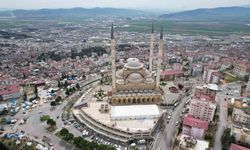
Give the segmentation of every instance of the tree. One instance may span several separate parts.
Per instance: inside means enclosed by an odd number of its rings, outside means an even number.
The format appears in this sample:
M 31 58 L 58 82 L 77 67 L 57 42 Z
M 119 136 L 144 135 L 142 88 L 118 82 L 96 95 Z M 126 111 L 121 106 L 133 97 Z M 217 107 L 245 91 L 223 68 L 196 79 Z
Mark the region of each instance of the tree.
M 36 85 L 34 88 L 34 92 L 36 96 L 37 98 L 38 96 L 38 89 Z
M 180 90 L 182 90 L 184 86 L 182 84 L 178 84 L 179 91 Z
M 221 143 L 223 143 L 222 148 L 222 150 L 225 150 L 229 149 L 229 145 L 230 147 L 232 140 L 231 142 L 231 138 L 230 134 L 231 130 L 232 129 L 229 128 L 225 129 L 222 136 L 221 137 Z
M 24 101 L 28 100 L 27 99 L 27 94 L 28 93 L 24 92 L 23 97 Z
M 56 126 L 56 122 L 52 119 L 48 119 L 47 122 L 47 124 L 51 126 L 52 128 L 52 126 Z
M 233 108 L 229 107 L 231 108 L 228 108 L 228 115 L 231 116 L 232 116 Z
M 82 76 L 83 81 L 84 80 L 86 79 L 86 75 L 84 73 Z
M 73 140 L 73 144 L 77 146 L 77 148 L 82 140 L 82 137 L 75 137 Z
M 67 135 L 69 133 L 68 129 L 64 128 L 63 127 L 60 131 L 60 135 L 63 136 Z
M 244 81 L 247 82 L 248 82 L 249 78 L 249 75 L 245 75 L 243 78 Z
M 3 150 L 9 150 L 9 149 L 5 144 L 0 141 L 0 149 Z
M 57 102 L 53 101 L 49 104 L 52 106 L 56 106 L 56 103 Z
M 80 86 L 78 82 L 76 85 L 76 89 L 79 90 L 80 88 Z
M 59 103 L 60 102 L 62 98 L 59 96 L 55 99 L 56 104 L 57 103 Z
M 74 139 L 74 135 L 71 133 L 66 134 L 63 138 L 64 140 L 69 141 L 73 140 Z
M 57 80 L 57 85 L 60 89 L 61 85 L 61 84 L 60 80 Z
M 68 95 L 70 94 L 70 91 L 67 87 L 65 94 Z
M 65 81 L 64 84 L 64 88 L 67 88 L 69 84 L 68 81 Z

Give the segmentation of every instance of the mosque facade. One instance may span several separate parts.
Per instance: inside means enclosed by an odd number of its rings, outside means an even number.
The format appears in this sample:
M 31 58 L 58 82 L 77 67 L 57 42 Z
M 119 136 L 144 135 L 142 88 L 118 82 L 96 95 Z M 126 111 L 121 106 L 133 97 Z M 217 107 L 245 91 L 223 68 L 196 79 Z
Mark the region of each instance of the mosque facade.
M 153 51 L 153 44 L 154 36 L 151 37 L 150 56 L 150 60 L 149 64 L 150 66 L 149 70 L 144 68 L 144 64 L 140 62 L 138 58 L 131 58 L 127 59 L 127 62 L 121 70 L 116 71 L 115 64 L 115 44 L 113 32 L 113 27 L 112 26 L 111 35 L 111 53 L 112 75 L 112 95 L 110 101 L 110 105 L 130 105 L 141 104 L 139 105 L 148 104 L 160 104 L 162 96 L 161 91 L 159 86 L 160 80 L 160 71 L 162 60 L 162 54 L 163 44 L 162 31 L 160 38 L 159 50 L 158 55 L 157 70 L 156 77 L 152 73 L 152 59 L 153 55 L 151 54 Z M 154 31 L 152 26 L 152 34 L 153 36 Z

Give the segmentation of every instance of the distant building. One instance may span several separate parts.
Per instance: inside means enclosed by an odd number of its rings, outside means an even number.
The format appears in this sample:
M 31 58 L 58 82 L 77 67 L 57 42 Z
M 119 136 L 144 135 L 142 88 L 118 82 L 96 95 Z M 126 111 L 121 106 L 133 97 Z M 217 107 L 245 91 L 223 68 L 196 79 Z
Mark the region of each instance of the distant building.
M 240 77 L 244 77 L 244 76 L 249 74 L 250 72 L 250 63 L 236 63 L 232 66 L 234 66 L 233 73 L 236 75 Z
M 173 80 L 178 77 L 182 77 L 184 73 L 181 69 L 171 69 L 167 70 L 161 71 L 160 78 L 161 76 L 161 80 Z
M 250 143 L 250 130 L 246 128 L 238 127 L 236 127 L 232 126 L 231 129 L 231 133 L 229 134 L 234 135 L 235 139 L 235 141 L 242 143 Z
M 193 116 L 188 115 L 186 117 L 185 115 L 183 122 L 183 126 L 182 133 L 186 135 L 188 135 L 195 138 L 196 139 L 203 139 L 206 131 L 207 131 L 208 127 L 208 123 L 209 122 L 198 119 L 191 117 Z
M 0 85 L 0 101 L 2 101 L 14 99 L 20 98 L 20 88 L 17 84 L 14 84 L 10 85 Z
M 214 116 L 216 108 L 216 104 L 212 102 L 208 101 L 204 99 L 192 99 L 190 103 L 190 107 L 189 114 L 193 116 L 195 118 L 200 119 L 204 121 L 210 122 L 213 121 Z
M 203 78 L 202 77 L 203 81 L 204 81 L 209 84 L 210 83 L 215 84 L 219 84 L 221 77 L 220 72 L 219 74 L 218 70 L 215 70 L 209 67 L 210 66 L 205 66 L 207 67 L 204 67 Z
M 232 120 L 235 122 L 240 123 L 246 125 L 250 125 L 250 100 L 248 99 L 238 99 L 234 100 L 235 99 L 231 100 L 230 105 L 231 103 L 230 108 L 231 106 L 233 110 L 232 115 Z
M 203 66 L 199 65 L 192 65 L 191 72 L 191 74 L 192 76 L 201 75 L 203 70 Z
M 214 84 L 207 84 L 209 85 L 197 86 L 195 89 L 194 97 L 197 99 L 201 99 L 202 98 L 207 100 L 208 101 L 214 101 L 215 99 L 216 94 L 218 90 L 218 86 Z
M 250 114 L 247 114 L 246 111 L 243 110 L 248 108 L 241 109 L 235 108 L 233 108 L 233 110 L 232 117 L 233 121 L 244 124 L 249 125 L 250 125 Z

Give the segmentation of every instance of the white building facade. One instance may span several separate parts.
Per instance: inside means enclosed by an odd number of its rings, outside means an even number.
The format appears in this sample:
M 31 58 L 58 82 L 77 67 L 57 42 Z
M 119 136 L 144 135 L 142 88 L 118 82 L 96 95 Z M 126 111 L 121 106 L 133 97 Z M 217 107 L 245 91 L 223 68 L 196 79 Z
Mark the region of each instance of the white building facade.
M 216 104 L 205 100 L 203 99 L 198 100 L 196 99 L 192 99 L 190 103 L 190 107 L 189 114 L 196 118 L 206 121 L 210 122 L 213 121 L 214 116 L 216 108 Z

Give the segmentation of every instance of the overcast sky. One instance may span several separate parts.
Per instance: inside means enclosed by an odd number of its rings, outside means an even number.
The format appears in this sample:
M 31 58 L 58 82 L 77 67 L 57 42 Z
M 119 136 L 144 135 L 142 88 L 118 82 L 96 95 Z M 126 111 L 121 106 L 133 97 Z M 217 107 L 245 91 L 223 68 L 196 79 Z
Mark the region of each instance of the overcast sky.
M 169 10 L 179 10 L 186 9 L 203 8 L 207 8 L 225 6 L 236 6 L 250 4 L 250 0 L 0 0 L 0 8 L 10 8 L 27 9 L 50 8 L 62 8 L 83 7 L 87 8 L 98 7 L 105 7 L 128 8 L 153 9 L 157 8 Z

